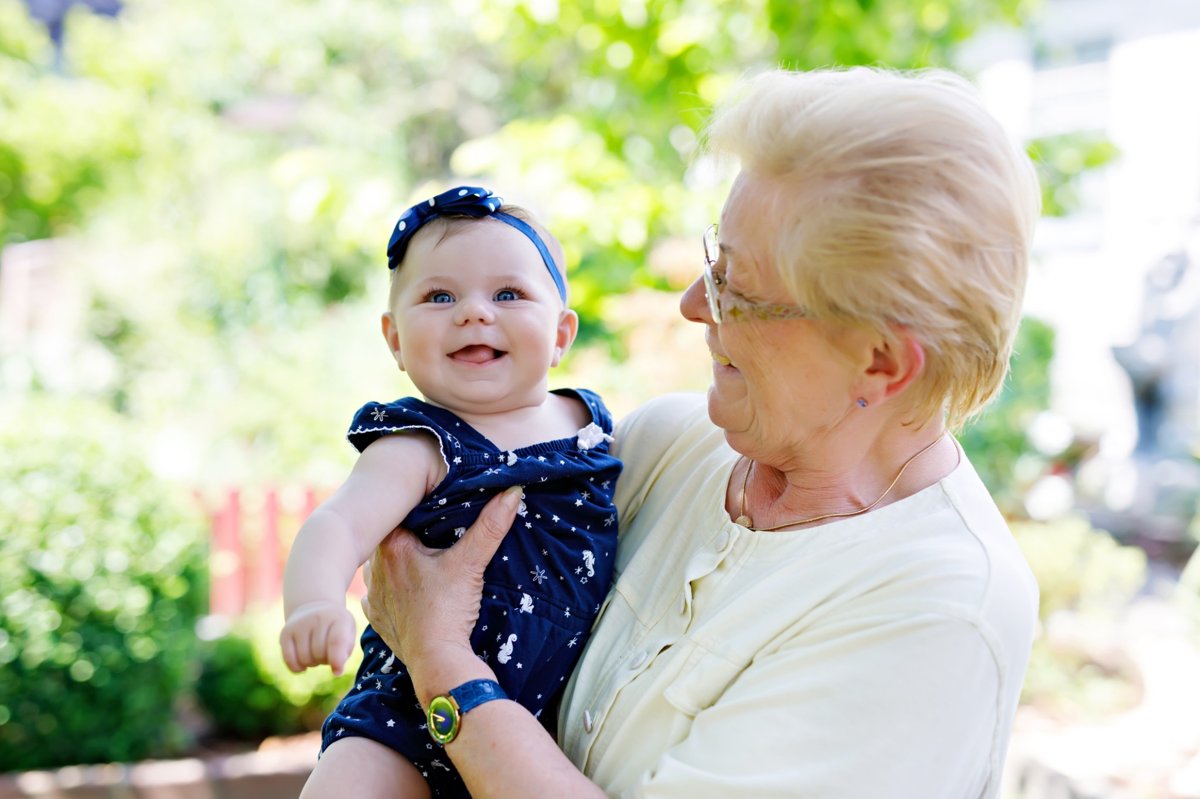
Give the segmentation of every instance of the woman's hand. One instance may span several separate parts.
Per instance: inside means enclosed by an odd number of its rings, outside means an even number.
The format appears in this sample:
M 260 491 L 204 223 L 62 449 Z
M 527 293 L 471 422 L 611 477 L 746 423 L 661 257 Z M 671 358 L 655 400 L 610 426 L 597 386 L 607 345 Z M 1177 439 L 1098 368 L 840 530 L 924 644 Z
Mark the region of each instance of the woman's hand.
M 394 531 L 380 544 L 363 574 L 369 589 L 361 601 L 364 613 L 372 625 L 413 676 L 429 670 L 425 667 L 465 653 L 477 660 L 470 649 L 470 636 L 478 618 L 482 594 L 484 571 L 514 521 L 522 494 L 522 487 L 512 487 L 494 498 L 483 508 L 477 520 L 454 545 L 446 549 L 431 549 L 424 546 L 410 533 L 402 529 Z

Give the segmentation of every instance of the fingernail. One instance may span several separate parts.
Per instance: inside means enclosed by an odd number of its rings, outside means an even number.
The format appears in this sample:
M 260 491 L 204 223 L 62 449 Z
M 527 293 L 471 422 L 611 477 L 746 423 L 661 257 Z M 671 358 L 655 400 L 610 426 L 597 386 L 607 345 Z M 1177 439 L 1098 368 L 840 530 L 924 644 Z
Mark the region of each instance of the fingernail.
M 524 495 L 523 491 L 525 487 L 518 485 L 510 487 L 503 492 L 503 497 L 502 502 L 506 508 L 515 508 Z

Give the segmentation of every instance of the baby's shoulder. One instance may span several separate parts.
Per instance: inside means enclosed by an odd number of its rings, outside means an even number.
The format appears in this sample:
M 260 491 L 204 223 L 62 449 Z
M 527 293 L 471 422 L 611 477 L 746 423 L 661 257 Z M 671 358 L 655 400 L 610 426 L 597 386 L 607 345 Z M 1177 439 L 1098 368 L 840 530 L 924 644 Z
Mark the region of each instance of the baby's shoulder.
M 421 431 L 430 434 L 437 440 L 453 440 L 455 432 L 462 432 L 461 426 L 453 415 L 414 397 L 404 397 L 388 402 L 369 402 L 357 409 L 347 432 L 347 439 L 361 452 L 369 445 L 381 437 L 397 433 Z

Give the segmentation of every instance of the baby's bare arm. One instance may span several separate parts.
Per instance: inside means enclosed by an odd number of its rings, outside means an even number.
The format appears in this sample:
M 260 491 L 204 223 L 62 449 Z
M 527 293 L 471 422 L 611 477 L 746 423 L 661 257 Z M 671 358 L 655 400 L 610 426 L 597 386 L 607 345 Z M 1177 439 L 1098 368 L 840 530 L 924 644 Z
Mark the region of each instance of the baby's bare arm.
M 423 433 L 389 435 L 374 442 L 363 452 L 348 479 L 330 499 L 317 508 L 300 529 L 289 556 L 284 582 L 284 607 L 286 622 L 280 639 L 286 664 L 295 671 L 328 662 L 338 674 L 352 648 L 355 635 L 354 620 L 345 607 L 345 594 L 356 569 L 366 560 L 378 544 L 445 475 L 446 469 L 435 439 Z

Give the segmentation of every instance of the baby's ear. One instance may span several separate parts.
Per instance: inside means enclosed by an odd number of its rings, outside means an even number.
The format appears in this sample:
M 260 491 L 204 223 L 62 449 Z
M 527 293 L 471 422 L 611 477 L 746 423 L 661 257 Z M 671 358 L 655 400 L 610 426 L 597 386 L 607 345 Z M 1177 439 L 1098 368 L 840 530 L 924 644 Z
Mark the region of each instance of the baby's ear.
M 551 363 L 551 367 L 557 366 L 563 357 L 569 350 L 578 332 L 578 316 L 572 309 L 565 309 L 561 312 L 557 327 L 554 353 Z
M 383 335 L 392 354 L 400 369 L 404 371 L 404 366 L 399 338 L 398 326 L 391 312 L 385 312 L 381 317 L 381 327 Z

